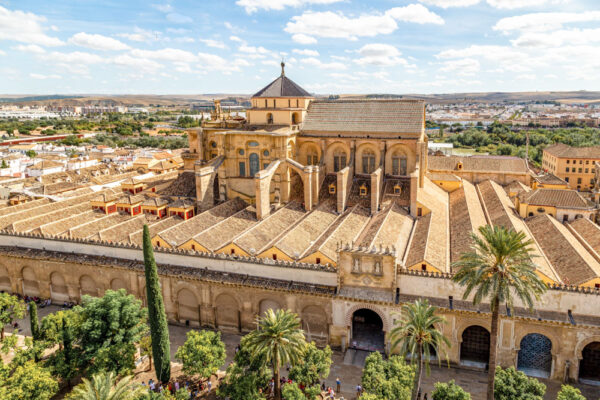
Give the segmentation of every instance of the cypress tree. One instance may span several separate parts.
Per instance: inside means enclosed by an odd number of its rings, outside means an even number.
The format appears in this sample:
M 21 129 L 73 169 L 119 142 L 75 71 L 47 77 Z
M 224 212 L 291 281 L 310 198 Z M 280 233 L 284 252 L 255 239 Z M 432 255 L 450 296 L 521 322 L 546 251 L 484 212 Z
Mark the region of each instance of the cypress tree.
M 154 257 L 152 245 L 149 232 L 147 225 L 144 225 L 143 232 L 143 249 L 145 269 L 146 289 L 149 321 L 152 346 L 152 351 L 157 379 L 163 383 L 167 383 L 170 379 L 170 344 L 167 320 L 160 287 L 159 282 L 156 263 Z
M 31 301 L 29 304 L 30 320 L 31 334 L 33 338 L 34 341 L 39 339 L 40 331 L 38 316 L 37 311 L 37 306 L 35 302 Z

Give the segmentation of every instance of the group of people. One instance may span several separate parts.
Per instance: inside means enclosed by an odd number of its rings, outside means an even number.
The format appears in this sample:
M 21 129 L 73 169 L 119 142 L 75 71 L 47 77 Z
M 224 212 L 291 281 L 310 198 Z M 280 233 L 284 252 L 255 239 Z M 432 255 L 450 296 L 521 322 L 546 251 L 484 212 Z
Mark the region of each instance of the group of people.
M 188 381 L 181 383 L 179 381 L 169 382 L 168 384 L 164 385 L 159 382 L 156 382 L 151 378 L 146 385 L 146 382 L 142 382 L 142 386 L 146 387 L 147 385 L 149 391 L 152 392 L 160 393 L 164 391 L 169 391 L 173 396 L 179 389 L 184 388 L 188 391 L 190 399 L 195 399 L 200 395 L 205 393 L 210 393 L 212 390 L 212 382 L 209 380 L 205 382 L 201 382 L 198 384 L 192 384 Z

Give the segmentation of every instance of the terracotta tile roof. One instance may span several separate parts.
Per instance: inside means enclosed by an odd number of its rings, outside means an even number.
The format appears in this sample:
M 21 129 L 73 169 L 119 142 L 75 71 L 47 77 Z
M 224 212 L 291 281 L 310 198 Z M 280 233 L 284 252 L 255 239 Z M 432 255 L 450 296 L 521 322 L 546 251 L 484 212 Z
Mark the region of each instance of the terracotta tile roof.
M 320 237 L 315 241 L 314 245 L 305 252 L 304 257 L 312 254 L 318 251 L 330 259 L 336 261 L 337 259 L 337 247 L 339 243 L 344 244 L 352 244 L 369 221 L 369 210 L 359 205 L 356 205 L 348 210 L 324 231 Z
M 178 247 L 193 237 L 246 207 L 247 205 L 244 201 L 239 198 L 235 198 L 216 206 L 181 223 L 174 226 L 167 230 L 160 232 L 158 235 L 171 246 Z
M 283 74 L 277 78 L 265 87 L 253 95 L 252 97 L 274 98 L 281 97 L 313 97 L 313 96 L 290 79 Z
M 593 250 L 600 254 L 600 227 L 596 224 L 590 220 L 586 218 L 579 218 L 572 221 L 568 222 L 568 226 L 574 230 Z
M 433 181 L 452 181 L 457 182 L 461 181 L 461 178 L 453 174 L 448 173 L 444 173 L 428 172 L 427 175 L 428 178 Z
M 304 252 L 309 248 L 314 241 L 318 239 L 322 232 L 326 231 L 329 226 L 339 217 L 335 211 L 335 207 L 332 203 L 326 202 L 313 210 L 298 224 L 291 229 L 277 242 L 273 245 L 293 259 L 299 259 Z
M 518 195 L 522 193 L 526 193 L 532 191 L 531 187 L 525 185 L 519 181 L 513 181 L 503 187 L 509 196 L 512 194 L 514 196 L 515 194 Z
M 462 171 L 471 172 L 471 171 L 488 172 L 497 172 L 525 174 L 529 172 L 525 160 L 517 157 L 501 156 L 485 156 L 481 155 L 473 156 L 430 156 L 428 158 L 428 170 L 437 172 L 444 171 L 459 171 L 457 163 L 462 162 Z
M 197 242 L 210 251 L 215 251 L 230 243 L 236 238 L 258 223 L 254 206 L 250 206 L 229 217 L 207 230 L 193 238 Z
M 422 261 L 426 261 L 433 266 L 443 272 L 449 272 L 449 218 L 448 207 L 449 197 L 447 193 L 425 177 L 424 187 L 418 191 L 417 198 L 417 202 L 431 211 L 429 214 L 419 219 L 409 248 L 405 264 L 408 267 Z
M 168 205 L 168 208 L 181 208 L 186 209 L 191 208 L 195 206 L 195 203 L 191 200 L 182 199 L 178 199 Z
M 365 228 L 357 240 L 355 245 L 368 248 L 379 247 L 385 248 L 389 247 L 390 249 L 395 248 L 400 259 L 404 254 L 413 224 L 413 220 L 410 216 L 403 208 L 392 202 L 388 207 L 371 218 L 370 222 Z
M 170 185 L 161 191 L 161 194 L 166 196 L 189 197 L 196 197 L 196 186 L 195 173 L 187 171 L 181 173 L 177 178 L 170 183 Z
M 463 253 L 471 251 L 472 240 L 471 236 L 472 232 L 477 234 L 480 226 L 486 225 L 485 216 L 475 188 L 470 182 L 464 181 L 462 187 L 449 194 L 450 230 L 450 251 L 451 263 L 458 261 Z
M 140 203 L 144 201 L 145 200 L 145 196 L 141 195 L 126 195 L 121 197 L 117 199 L 117 204 L 123 204 L 132 205 Z
M 502 187 L 493 181 L 488 180 L 480 183 L 476 186 L 480 194 L 484 211 L 492 225 L 498 225 L 503 226 L 508 229 L 513 229 L 518 232 L 523 231 L 528 239 L 534 239 L 526 223 L 519 216 L 512 202 Z M 554 282 L 561 282 L 560 277 L 552 266 L 549 260 L 545 256 L 539 244 L 535 241 L 535 245 L 532 249 L 532 253 L 536 255 L 535 262 L 541 273 Z
M 76 204 L 66 207 L 57 209 L 41 214 L 31 214 L 29 218 L 19 220 L 15 222 L 8 228 L 15 232 L 27 232 L 39 227 L 44 224 L 52 222 L 72 214 L 78 214 L 90 209 L 89 204 L 85 203 Z
M 64 164 L 62 163 L 50 160 L 44 160 L 46 161 L 41 161 L 37 163 L 30 167 L 28 168 L 31 169 L 42 170 L 55 168 L 60 167 L 64 167 Z
M 150 206 L 159 207 L 165 205 L 166 205 L 170 202 L 168 200 L 160 197 L 151 197 L 147 199 L 141 204 L 144 206 Z
M 553 174 L 549 173 L 538 175 L 533 177 L 534 180 L 541 184 L 558 185 L 567 185 L 567 182 Z
M 527 220 L 527 225 L 561 279 L 564 284 L 577 285 L 583 284 L 590 280 L 600 276 L 600 265 L 569 231 L 566 227 L 559 222 L 553 217 L 547 214 L 542 214 Z
M 340 100 L 332 101 L 318 100 L 310 103 L 306 117 L 302 126 L 302 131 L 306 133 L 322 132 L 349 133 L 361 134 L 368 133 L 386 133 L 420 135 L 424 128 L 424 102 L 419 100 Z
M 78 214 L 71 215 L 63 219 L 58 220 L 50 222 L 46 224 L 40 226 L 39 232 L 46 235 L 58 235 L 62 234 L 71 228 L 82 224 L 94 219 L 98 217 L 99 213 L 95 211 L 87 209 L 89 210 L 82 212 Z
M 29 202 L 17 205 L 10 206 L 2 209 L 0 209 L 0 217 L 6 215 L 29 209 L 32 209 L 50 203 L 50 200 L 46 198 L 41 198 L 43 199 L 33 200 Z
M 600 159 L 600 146 L 582 147 L 573 147 L 562 143 L 558 143 L 546 147 L 543 151 L 553 155 L 554 156 L 560 158 L 589 158 Z
M 151 238 L 163 231 L 168 229 L 184 221 L 183 219 L 177 216 L 173 216 L 157 220 L 154 222 L 148 223 L 148 227 Z M 142 245 L 143 243 L 143 226 L 142 228 L 129 234 L 128 241 L 133 244 Z
M 116 243 L 121 242 L 129 242 L 129 233 L 143 229 L 144 225 L 148 222 L 144 215 L 138 215 L 125 221 L 102 230 L 97 233 L 100 240 L 112 242 Z
M 551 206 L 561 208 L 590 208 L 590 206 L 586 200 L 581 196 L 581 194 L 574 190 L 562 189 L 550 189 L 540 188 L 527 193 L 521 194 L 519 198 L 522 203 L 531 205 L 542 206 Z
M 130 216 L 118 213 L 114 213 L 107 216 L 103 216 L 105 214 L 97 213 L 103 217 L 102 217 L 72 228 L 71 228 L 62 235 L 71 238 L 89 238 L 96 234 L 100 231 L 131 218 Z
M 266 249 L 283 234 L 302 219 L 307 214 L 298 202 L 290 202 L 284 207 L 276 211 L 239 237 L 232 242 L 249 254 L 253 254 L 257 255 Z

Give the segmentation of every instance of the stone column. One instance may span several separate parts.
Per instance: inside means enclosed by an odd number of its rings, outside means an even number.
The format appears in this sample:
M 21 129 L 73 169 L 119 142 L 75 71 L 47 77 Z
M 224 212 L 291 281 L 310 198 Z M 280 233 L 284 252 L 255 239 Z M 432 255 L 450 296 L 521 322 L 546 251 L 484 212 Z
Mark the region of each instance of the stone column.
M 313 182 L 312 184 L 313 178 L 312 167 L 308 166 L 304 168 L 302 175 L 304 194 L 304 206 L 306 211 L 310 211 L 313 207 L 312 188 Z
M 257 219 L 261 220 L 269 216 L 270 212 L 270 199 L 269 186 L 271 178 L 268 175 L 262 176 L 259 172 L 254 179 L 255 184 L 256 208 Z
M 196 199 L 199 213 L 208 209 L 214 205 L 214 195 L 213 186 L 216 173 L 211 167 L 202 168 L 195 173 L 196 177 Z
M 316 206 L 319 202 L 319 195 L 320 173 L 320 168 L 317 166 L 313 166 L 312 169 L 312 203 Z
M 350 172 L 349 168 L 345 168 L 337 172 L 336 192 L 337 198 L 337 212 L 342 213 L 345 211 L 347 198 L 347 193 L 350 188 L 348 188 L 348 176 Z
M 418 180 L 418 176 L 416 172 L 413 172 L 410 176 L 410 212 L 411 216 L 416 217 L 417 215 L 417 200 Z
M 370 195 L 371 201 L 371 215 L 375 214 L 379 209 L 381 189 L 382 177 L 382 170 L 383 169 L 379 168 L 370 175 L 370 181 L 371 191 Z

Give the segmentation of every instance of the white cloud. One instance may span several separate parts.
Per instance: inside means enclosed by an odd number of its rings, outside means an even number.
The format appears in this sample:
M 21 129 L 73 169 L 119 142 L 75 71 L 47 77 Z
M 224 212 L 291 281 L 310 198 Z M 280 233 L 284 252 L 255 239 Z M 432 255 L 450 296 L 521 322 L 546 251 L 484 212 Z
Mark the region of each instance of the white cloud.
M 84 32 L 79 32 L 71 37 L 68 42 L 71 44 L 92 49 L 99 50 L 116 51 L 129 49 L 129 46 L 125 44 L 118 40 L 105 36 L 97 34 L 88 34 Z
M 400 57 L 401 53 L 397 48 L 391 45 L 378 43 L 364 45 L 358 51 L 361 57 L 355 60 L 356 64 L 363 65 L 391 66 L 401 64 L 407 65 L 407 61 Z
M 198 40 L 206 45 L 206 46 L 215 48 L 224 49 L 227 47 L 222 41 L 215 40 L 211 39 L 200 39 Z
M 540 32 L 561 29 L 564 24 L 586 22 L 595 22 L 600 21 L 600 11 L 588 11 L 579 13 L 560 12 L 546 13 L 534 13 L 504 18 L 497 22 L 493 29 L 507 33 L 513 31 L 519 31 Z
M 246 12 L 250 14 L 259 10 L 282 10 L 287 7 L 299 7 L 307 5 L 317 5 L 330 4 L 342 1 L 343 0 L 238 0 L 236 4 L 244 8 Z
M 293 49 L 292 52 L 296 54 L 307 56 L 318 57 L 319 55 L 318 51 L 309 49 Z
M 17 10 L 12 11 L 0 6 L 0 40 L 10 40 L 25 43 L 29 43 L 44 46 L 59 46 L 65 43 L 57 38 L 46 35 L 42 26 L 42 23 L 46 22 L 46 18 L 32 13 Z
M 339 62 L 335 62 L 325 63 L 322 62 L 318 59 L 314 57 L 310 57 L 302 59 L 299 61 L 304 64 L 314 66 L 320 68 L 326 69 L 345 70 L 347 69 L 347 65 Z
M 551 47 L 567 45 L 571 46 L 596 42 L 600 42 L 600 28 L 595 29 L 583 29 L 561 30 L 550 32 L 525 32 L 516 39 L 511 41 L 512 45 L 518 47 Z
M 176 41 L 174 42 L 183 43 L 194 43 L 195 41 L 195 39 L 191 37 L 187 37 L 187 36 L 185 37 L 178 37 L 172 40 Z
M 167 13 L 173 11 L 173 7 L 169 4 L 168 3 L 164 4 L 153 4 L 150 6 L 164 13 Z
M 130 53 L 133 57 L 137 57 L 146 59 L 157 60 L 169 61 L 174 62 L 193 62 L 197 61 L 196 56 L 191 52 L 179 49 L 169 48 L 166 48 L 158 50 L 151 50 L 133 49 Z
M 468 76 L 475 75 L 480 69 L 480 63 L 478 60 L 471 58 L 466 58 L 462 59 L 445 61 L 442 68 L 440 68 L 440 71 L 447 72 L 451 72 L 455 73 L 460 76 Z
M 156 37 L 158 33 L 147 30 L 142 29 L 138 27 L 134 27 L 134 33 L 125 33 L 117 34 L 117 36 L 125 38 L 132 41 L 141 42 L 145 42 L 150 40 Z
M 217 55 L 206 53 L 198 53 L 198 61 L 204 68 L 209 69 L 235 70 L 238 70 L 237 66 L 231 66 L 228 61 L 221 57 Z
M 31 53 L 36 54 L 43 54 L 47 51 L 41 47 L 37 45 L 31 44 L 27 45 L 18 45 L 11 48 L 19 51 Z
M 88 75 L 90 65 L 106 63 L 109 60 L 96 54 L 76 51 L 71 53 L 54 52 L 39 55 L 40 59 L 47 62 L 50 66 L 59 68 L 68 71 L 73 74 Z
M 256 56 L 263 57 L 267 55 L 275 55 L 271 51 L 261 46 L 251 46 L 244 42 L 238 48 L 239 51 L 245 53 L 252 54 L 250 55 Z
M 137 57 L 132 56 L 128 54 L 123 54 L 113 58 L 112 61 L 115 65 L 128 68 L 132 70 L 145 72 L 146 73 L 154 73 L 163 67 L 163 65 L 153 60 L 145 58 Z
M 168 28 L 167 27 L 166 32 L 179 35 L 183 35 L 189 33 L 190 31 L 189 29 L 181 28 Z
M 418 0 L 422 3 L 432 6 L 434 6 L 446 9 L 452 7 L 465 7 L 474 5 L 479 3 L 480 0 Z
M 63 78 L 61 76 L 56 74 L 46 75 L 35 73 L 30 73 L 29 76 L 34 79 L 44 80 L 47 79 L 59 79 Z
M 166 19 L 170 22 L 180 24 L 184 24 L 193 22 L 193 20 L 191 17 L 177 13 L 171 13 L 167 14 Z
M 230 41 L 241 42 L 243 42 L 243 40 L 237 36 L 231 35 L 229 38 Z
M 0 56 L 5 56 L 6 54 L 4 51 L 0 50 Z
M 395 31 L 398 27 L 397 21 L 408 22 L 423 24 L 429 23 L 436 24 L 444 24 L 443 19 L 420 4 L 411 4 L 404 7 L 396 7 L 388 10 L 384 13 L 364 14 L 357 17 L 348 17 L 341 13 L 335 13 L 330 11 L 322 12 L 307 11 L 301 15 L 292 17 L 284 29 L 288 33 L 296 35 L 300 34 L 313 36 L 332 38 L 343 38 L 355 41 L 358 37 L 371 37 L 381 34 L 389 34 Z M 296 42 L 299 38 L 293 38 Z
M 512 9 L 539 6 L 547 4 L 555 4 L 566 3 L 570 0 L 487 0 L 487 3 L 491 6 L 500 9 Z
M 292 40 L 297 43 L 306 45 L 310 44 L 314 44 L 318 42 L 317 41 L 314 37 L 308 35 L 302 34 L 295 34 L 292 36 Z

